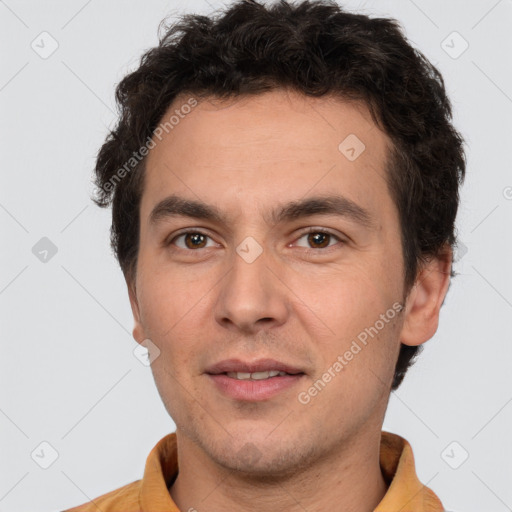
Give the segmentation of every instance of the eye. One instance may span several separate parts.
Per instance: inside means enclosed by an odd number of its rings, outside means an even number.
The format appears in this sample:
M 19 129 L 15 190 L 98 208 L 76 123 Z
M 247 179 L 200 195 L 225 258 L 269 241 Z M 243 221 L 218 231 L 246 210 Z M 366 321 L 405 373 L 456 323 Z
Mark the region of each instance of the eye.
M 343 242 L 343 240 L 335 234 L 323 229 L 314 228 L 310 228 L 307 232 L 303 233 L 297 240 L 306 239 L 306 246 L 298 244 L 297 245 L 310 249 L 323 249 L 331 247 L 337 243 L 330 243 L 333 242 Z
M 179 248 L 185 250 L 193 250 L 207 248 L 208 246 L 207 244 L 208 238 L 211 242 L 211 238 L 206 234 L 199 231 L 187 231 L 181 233 L 173 238 L 168 242 L 168 245 L 175 245 Z M 177 243 L 182 238 L 183 244 Z
M 309 228 L 309 230 L 303 233 L 297 240 L 296 245 L 301 247 L 305 247 L 309 251 L 327 249 L 338 244 L 336 242 L 344 243 L 341 238 L 333 233 L 324 229 L 314 228 Z M 213 241 L 210 236 L 200 231 L 194 230 L 188 230 L 180 233 L 172 238 L 166 245 L 173 245 L 183 250 L 195 250 L 208 248 L 216 245 Z M 299 243 L 303 238 L 306 245 Z

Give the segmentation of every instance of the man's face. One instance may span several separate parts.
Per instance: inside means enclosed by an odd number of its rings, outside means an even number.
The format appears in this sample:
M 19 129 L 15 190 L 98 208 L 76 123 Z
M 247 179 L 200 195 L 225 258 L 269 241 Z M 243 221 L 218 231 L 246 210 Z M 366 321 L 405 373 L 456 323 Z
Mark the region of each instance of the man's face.
M 317 459 L 370 432 L 380 432 L 399 348 L 403 319 L 396 306 L 403 303 L 403 263 L 398 214 L 385 182 L 385 163 L 389 139 L 376 127 L 365 107 L 327 98 L 308 98 L 299 94 L 277 91 L 235 101 L 202 101 L 157 143 L 148 156 L 140 214 L 141 226 L 135 295 L 131 296 L 136 322 L 134 335 L 139 343 L 148 337 L 161 351 L 151 366 L 159 393 L 178 430 L 212 460 L 225 467 L 261 473 L 295 471 L 304 461 Z M 156 206 L 171 195 L 216 209 L 222 219 L 199 215 L 198 210 L 177 208 L 175 202 L 151 215 Z M 311 199 L 340 198 L 338 209 L 286 208 Z M 261 380 L 266 374 L 253 375 L 251 380 L 241 380 L 250 369 L 286 369 L 288 373 Z M 175 100 L 164 121 L 188 99 Z

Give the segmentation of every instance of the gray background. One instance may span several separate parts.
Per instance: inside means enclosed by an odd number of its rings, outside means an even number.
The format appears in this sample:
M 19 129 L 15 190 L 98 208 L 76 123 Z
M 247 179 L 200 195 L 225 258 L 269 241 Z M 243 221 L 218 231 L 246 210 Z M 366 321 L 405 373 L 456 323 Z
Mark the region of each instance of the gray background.
M 208 12 L 223 5 L 213 0 L 179 1 L 33 1 L 0 0 L 0 49 L 1 162 L 0 217 L 2 240 L 0 284 L 1 339 L 0 380 L 0 511 L 53 511 L 76 505 L 142 477 L 146 456 L 158 440 L 175 428 L 158 396 L 150 370 L 133 355 L 132 320 L 125 283 L 108 246 L 109 211 L 100 210 L 89 200 L 94 157 L 115 117 L 114 87 L 126 73 L 135 68 L 142 52 L 157 43 L 157 24 L 168 14 L 183 12 Z M 471 512 L 501 512 L 512 509 L 512 378 L 512 285 L 511 260 L 512 178 L 510 159 L 512 124 L 512 74 L 510 70 L 512 6 L 511 0 L 449 1 L 344 1 L 349 8 L 399 19 L 411 41 L 442 70 L 454 107 L 456 124 L 468 142 L 468 171 L 457 225 L 462 243 L 457 272 L 442 310 L 439 330 L 391 400 L 383 429 L 403 435 L 413 446 L 419 478 L 439 495 L 448 510 Z M 57 254 L 50 252 L 45 236 L 57 247 Z

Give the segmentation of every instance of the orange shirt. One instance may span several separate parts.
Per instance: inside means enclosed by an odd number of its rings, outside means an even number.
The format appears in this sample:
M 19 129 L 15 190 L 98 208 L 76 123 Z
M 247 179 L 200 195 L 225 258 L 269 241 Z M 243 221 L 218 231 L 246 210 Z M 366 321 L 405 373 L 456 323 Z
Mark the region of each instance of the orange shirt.
M 63 512 L 180 512 L 169 493 L 168 487 L 178 473 L 176 438 L 175 433 L 170 433 L 160 440 L 148 455 L 143 478 L 110 492 L 82 505 Z M 380 466 L 384 477 L 389 486 L 386 494 L 373 512 L 443 512 L 444 508 L 437 496 L 419 481 L 416 474 L 413 453 L 410 444 L 399 435 L 382 431 L 380 451 Z

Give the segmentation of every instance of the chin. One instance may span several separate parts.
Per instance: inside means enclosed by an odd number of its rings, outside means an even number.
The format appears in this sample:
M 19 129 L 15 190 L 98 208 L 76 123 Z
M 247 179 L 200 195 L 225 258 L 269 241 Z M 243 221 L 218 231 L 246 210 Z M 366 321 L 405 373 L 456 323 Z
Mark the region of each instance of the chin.
M 210 452 L 210 456 L 216 463 L 225 468 L 236 473 L 238 478 L 245 478 L 252 481 L 259 481 L 267 483 L 285 480 L 291 476 L 296 476 L 300 470 L 312 463 L 318 456 L 315 449 L 307 446 L 302 442 L 293 442 L 289 436 L 287 446 L 284 439 L 275 439 L 271 442 L 267 439 L 250 441 L 252 436 L 248 436 L 248 441 L 236 443 L 231 442 L 229 446 L 223 447 L 216 453 Z

